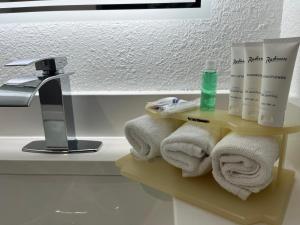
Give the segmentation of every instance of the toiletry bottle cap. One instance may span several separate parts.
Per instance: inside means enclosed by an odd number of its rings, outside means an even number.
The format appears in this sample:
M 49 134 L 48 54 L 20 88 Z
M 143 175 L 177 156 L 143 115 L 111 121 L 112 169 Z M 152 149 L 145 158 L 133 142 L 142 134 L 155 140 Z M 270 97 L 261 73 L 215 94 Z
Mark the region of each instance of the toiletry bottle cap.
M 206 69 L 209 70 L 216 70 L 216 61 L 214 60 L 207 60 L 206 63 Z

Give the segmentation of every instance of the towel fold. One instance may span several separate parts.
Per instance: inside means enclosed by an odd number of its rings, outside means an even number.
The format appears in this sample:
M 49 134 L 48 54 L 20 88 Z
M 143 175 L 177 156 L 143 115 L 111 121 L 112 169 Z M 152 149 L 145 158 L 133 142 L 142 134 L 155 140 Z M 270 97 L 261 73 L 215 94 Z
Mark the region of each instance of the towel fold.
M 253 136 L 242 136 L 234 133 L 230 133 L 221 140 L 215 147 L 212 152 L 212 159 L 213 175 L 215 179 L 223 188 L 244 200 L 248 198 L 251 193 L 256 193 L 267 187 L 272 181 L 272 170 L 275 162 L 278 158 L 279 154 L 279 145 L 277 139 L 273 137 Z
M 182 177 L 192 177 L 202 175 L 210 171 L 212 167 L 210 154 L 218 139 L 219 133 L 218 129 L 210 128 L 206 128 L 186 123 L 175 131 L 168 137 L 162 141 L 161 148 L 161 152 L 162 156 L 167 162 L 176 167 L 182 169 Z
M 143 160 L 147 160 L 161 155 L 160 151 L 160 147 L 161 141 L 173 132 L 177 128 L 183 123 L 179 120 L 165 119 L 154 118 L 147 115 L 142 116 L 129 121 L 125 125 L 125 135 L 128 141 L 132 146 L 131 153 L 139 159 Z

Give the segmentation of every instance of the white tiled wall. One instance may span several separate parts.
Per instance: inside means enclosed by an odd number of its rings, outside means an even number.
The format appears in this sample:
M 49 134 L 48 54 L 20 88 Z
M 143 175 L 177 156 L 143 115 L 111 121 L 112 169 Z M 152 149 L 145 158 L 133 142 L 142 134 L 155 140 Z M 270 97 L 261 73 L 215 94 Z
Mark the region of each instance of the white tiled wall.
M 254 41 L 269 37 L 279 37 L 280 31 L 283 0 L 211 0 L 211 13 L 210 18 L 185 20 L 181 19 L 167 20 L 130 20 L 66 22 L 7 24 L 0 24 L 0 83 L 15 75 L 15 70 L 5 68 L 1 66 L 12 59 L 52 55 L 66 55 L 69 59 L 68 70 L 73 70 L 77 72 L 72 78 L 72 90 L 77 91 L 97 91 L 162 90 L 197 90 L 199 85 L 199 75 L 207 58 L 219 59 L 218 67 L 221 75 L 218 89 L 228 89 L 229 75 L 230 42 L 235 41 Z
M 287 37 L 300 36 L 300 1 L 298 0 L 285 0 L 283 9 L 282 20 L 281 37 Z M 291 96 L 300 98 L 300 55 L 298 52 L 298 55 L 294 71 L 293 77 L 290 94 Z

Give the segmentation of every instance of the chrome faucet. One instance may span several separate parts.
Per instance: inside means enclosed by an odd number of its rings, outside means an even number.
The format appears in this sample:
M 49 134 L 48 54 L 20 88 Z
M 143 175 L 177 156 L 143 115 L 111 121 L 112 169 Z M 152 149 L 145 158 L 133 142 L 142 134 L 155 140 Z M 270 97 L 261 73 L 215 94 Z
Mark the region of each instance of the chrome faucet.
M 42 73 L 37 75 L 25 76 L 7 81 L 5 84 L 0 87 L 0 107 L 29 107 L 33 98 L 38 90 L 40 102 L 45 136 L 45 140 L 38 141 L 34 141 L 24 146 L 22 150 L 28 152 L 57 153 L 91 152 L 97 152 L 103 143 L 98 141 L 80 140 L 76 139 L 72 99 L 71 95 L 64 92 L 62 88 L 62 82 L 69 82 L 69 76 L 74 73 L 64 73 L 63 69 L 67 64 L 67 57 L 50 57 L 48 58 L 21 60 L 15 61 L 7 64 L 4 66 L 26 66 L 34 64 L 37 71 L 42 71 Z

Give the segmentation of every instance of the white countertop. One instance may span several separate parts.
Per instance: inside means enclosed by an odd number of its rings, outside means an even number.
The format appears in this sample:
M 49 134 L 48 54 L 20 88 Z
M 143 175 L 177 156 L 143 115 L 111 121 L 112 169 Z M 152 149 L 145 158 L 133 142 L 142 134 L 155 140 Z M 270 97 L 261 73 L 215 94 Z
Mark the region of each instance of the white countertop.
M 124 137 L 83 138 L 86 140 L 99 140 L 104 143 L 98 152 L 90 153 L 62 154 L 52 154 L 38 153 L 22 152 L 22 147 L 33 140 L 40 140 L 42 137 L 0 137 L 0 174 L 54 174 L 87 175 L 119 175 L 119 171 L 115 166 L 115 161 L 121 157 L 129 153 L 130 146 Z

